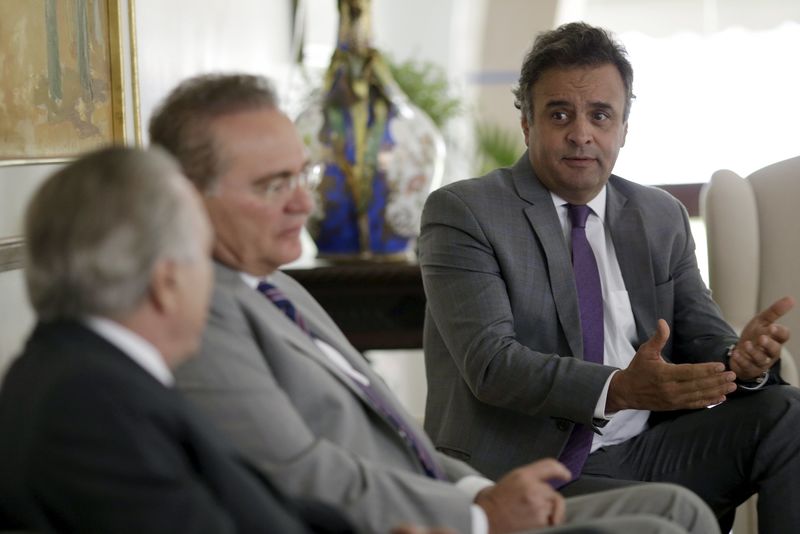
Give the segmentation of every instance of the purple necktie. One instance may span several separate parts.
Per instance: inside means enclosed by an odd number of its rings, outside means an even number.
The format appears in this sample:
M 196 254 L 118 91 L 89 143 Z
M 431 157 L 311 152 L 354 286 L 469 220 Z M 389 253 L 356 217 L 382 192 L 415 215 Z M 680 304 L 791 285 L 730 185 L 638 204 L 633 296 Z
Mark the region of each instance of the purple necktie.
M 347 375 L 351 383 L 362 391 L 372 407 L 380 413 L 413 452 L 420 462 L 426 475 L 435 479 L 446 480 L 446 475 L 423 445 L 417 430 L 406 423 L 404 418 L 393 408 L 390 402 L 386 399 L 370 384 L 365 384 Z M 263 281 L 258 284 L 257 290 L 263 294 L 290 319 L 294 322 L 309 336 L 314 337 L 301 314 L 287 297 L 275 285 Z
M 596 260 L 587 238 L 585 228 L 587 219 L 591 211 L 588 206 L 567 204 L 572 225 L 571 236 L 572 260 L 580 312 L 580 320 L 583 343 L 583 361 L 603 364 L 604 360 L 604 331 L 602 289 Z M 593 433 L 587 425 L 576 424 L 562 453 L 558 459 L 567 466 L 575 478 L 579 477 L 591 448 Z

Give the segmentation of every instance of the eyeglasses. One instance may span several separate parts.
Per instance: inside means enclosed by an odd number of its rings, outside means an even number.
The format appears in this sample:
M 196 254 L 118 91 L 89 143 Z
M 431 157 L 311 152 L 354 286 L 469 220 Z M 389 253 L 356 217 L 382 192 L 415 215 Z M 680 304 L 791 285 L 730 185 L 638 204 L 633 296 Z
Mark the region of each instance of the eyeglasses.
M 286 201 L 298 187 L 302 187 L 307 190 L 314 190 L 319 184 L 323 176 L 325 165 L 322 163 L 309 163 L 302 170 L 294 174 L 284 173 L 276 175 L 259 183 L 253 185 L 247 189 L 258 197 L 268 203 L 273 203 L 277 204 Z

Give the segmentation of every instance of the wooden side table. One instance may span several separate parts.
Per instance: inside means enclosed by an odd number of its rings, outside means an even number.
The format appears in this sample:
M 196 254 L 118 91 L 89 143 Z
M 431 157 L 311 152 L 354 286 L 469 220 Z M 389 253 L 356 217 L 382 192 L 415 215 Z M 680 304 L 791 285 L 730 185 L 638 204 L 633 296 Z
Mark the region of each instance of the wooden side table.
M 362 351 L 374 349 L 416 349 L 422 347 L 422 334 L 426 302 L 419 265 L 411 262 L 391 263 L 334 264 L 318 261 L 308 267 L 297 267 L 283 270 L 306 288 L 331 316 L 357 350 Z

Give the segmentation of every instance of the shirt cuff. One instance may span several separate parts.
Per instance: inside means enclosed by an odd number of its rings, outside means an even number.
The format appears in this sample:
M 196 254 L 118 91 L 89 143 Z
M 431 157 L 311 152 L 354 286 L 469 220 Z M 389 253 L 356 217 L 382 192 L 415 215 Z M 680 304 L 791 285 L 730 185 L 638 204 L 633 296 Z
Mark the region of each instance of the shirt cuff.
M 495 484 L 494 482 L 484 477 L 473 475 L 468 475 L 455 482 L 455 486 L 469 496 L 474 500 L 478 493 L 482 490 Z
M 606 406 L 607 398 L 611 380 L 616 373 L 620 371 L 619 369 L 612 371 L 607 380 L 601 393 L 594 411 L 594 419 L 610 420 L 616 412 L 612 412 L 606 413 L 605 406 Z
M 468 495 L 474 500 L 478 493 L 482 490 L 493 485 L 492 481 L 483 477 L 473 475 L 469 475 L 462 478 L 455 483 L 456 487 Z M 488 534 L 489 525 L 488 524 L 488 518 L 484 510 L 478 504 L 472 504 L 470 508 L 471 514 L 471 534 Z
M 489 527 L 488 523 L 488 519 L 483 509 L 478 504 L 471 504 L 471 526 L 472 524 L 471 534 L 488 534 Z
M 745 390 L 752 391 L 758 390 L 764 387 L 769 381 L 769 371 L 757 379 L 752 381 L 736 381 L 737 388 L 738 387 Z

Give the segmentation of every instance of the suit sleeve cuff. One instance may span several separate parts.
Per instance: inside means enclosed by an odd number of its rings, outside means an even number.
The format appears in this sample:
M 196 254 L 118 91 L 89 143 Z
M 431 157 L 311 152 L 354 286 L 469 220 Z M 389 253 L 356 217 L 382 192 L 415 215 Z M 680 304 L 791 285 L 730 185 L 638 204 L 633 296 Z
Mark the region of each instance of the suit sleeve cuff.
M 455 486 L 474 500 L 478 493 L 482 490 L 490 486 L 494 485 L 494 482 L 486 478 L 472 475 L 468 475 L 455 482 Z

